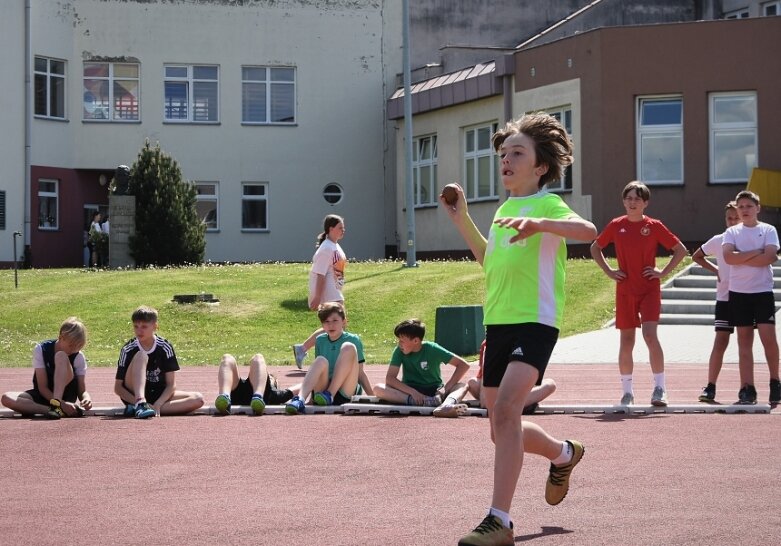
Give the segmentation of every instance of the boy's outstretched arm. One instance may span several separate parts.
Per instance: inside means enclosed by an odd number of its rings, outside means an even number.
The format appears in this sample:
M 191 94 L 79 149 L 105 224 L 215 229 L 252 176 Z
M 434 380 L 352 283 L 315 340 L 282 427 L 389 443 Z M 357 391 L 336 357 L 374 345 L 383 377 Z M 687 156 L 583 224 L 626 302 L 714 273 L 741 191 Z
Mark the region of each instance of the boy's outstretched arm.
M 82 407 L 87 410 L 91 409 L 92 405 L 91 397 L 86 390 L 86 383 L 85 376 L 77 376 L 77 390 L 78 396 L 81 402 Z
M 468 213 L 468 208 L 462 187 L 458 184 L 455 184 L 457 193 L 457 199 L 454 205 L 450 205 L 445 201 L 444 197 L 440 196 L 440 203 L 466 242 L 478 263 L 483 264 L 487 243 L 486 239 L 481 234 Z
M 448 363 L 448 364 L 456 367 L 451 377 L 447 382 L 444 387 L 445 392 L 451 392 L 454 388 L 464 377 L 470 368 L 468 363 L 462 358 L 460 356 L 454 355 L 452 359 Z
M 597 235 L 597 231 L 593 223 L 576 216 L 565 219 L 556 220 L 544 218 L 510 217 L 499 218 L 493 222 L 507 228 L 515 229 L 518 233 L 510 239 L 511 244 L 538 233 L 550 233 L 564 238 L 585 241 L 592 241 Z

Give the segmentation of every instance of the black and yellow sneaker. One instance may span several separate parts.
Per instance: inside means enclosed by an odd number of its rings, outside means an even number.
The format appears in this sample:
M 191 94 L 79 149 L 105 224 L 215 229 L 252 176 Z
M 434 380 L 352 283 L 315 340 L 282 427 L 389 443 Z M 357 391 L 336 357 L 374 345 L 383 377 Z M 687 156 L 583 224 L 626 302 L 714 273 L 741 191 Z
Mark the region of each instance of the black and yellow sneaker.
M 49 406 L 50 408 L 46 415 L 47 419 L 58 420 L 65 416 L 65 414 L 61 406 L 60 400 L 52 398 L 49 402 Z
M 585 451 L 584 447 L 580 442 L 573 440 L 564 440 L 571 446 L 573 454 L 569 463 L 558 466 L 552 464 L 550 465 L 548 481 L 547 480 L 545 495 L 546 501 L 551 505 L 557 505 L 566 497 L 569 487 L 569 478 L 575 466 L 579 463 L 583 456 Z
M 510 546 L 514 545 L 514 536 L 512 522 L 509 527 L 505 527 L 499 517 L 489 514 L 483 520 L 474 530 L 460 539 L 458 543 L 459 546 Z

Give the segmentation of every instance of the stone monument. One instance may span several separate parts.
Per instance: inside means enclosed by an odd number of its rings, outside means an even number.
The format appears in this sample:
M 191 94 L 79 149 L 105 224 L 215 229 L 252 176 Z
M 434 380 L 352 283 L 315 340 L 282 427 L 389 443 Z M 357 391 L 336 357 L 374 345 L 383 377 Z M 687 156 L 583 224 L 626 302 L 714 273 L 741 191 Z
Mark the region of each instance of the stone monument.
M 130 268 L 135 267 L 135 263 L 130 253 L 129 241 L 131 236 L 135 234 L 135 196 L 127 195 L 130 169 L 123 164 L 117 167 L 112 185 L 112 191 L 109 195 L 109 216 L 111 220 L 109 235 L 109 267 L 113 269 L 118 268 Z

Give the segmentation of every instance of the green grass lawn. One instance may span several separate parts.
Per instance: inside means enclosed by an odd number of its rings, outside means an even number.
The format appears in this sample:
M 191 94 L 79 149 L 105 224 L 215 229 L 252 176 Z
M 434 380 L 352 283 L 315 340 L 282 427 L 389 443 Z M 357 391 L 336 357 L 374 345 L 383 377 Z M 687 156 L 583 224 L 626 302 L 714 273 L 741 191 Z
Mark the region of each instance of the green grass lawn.
M 256 352 L 262 352 L 270 364 L 290 364 L 292 360 L 291 343 L 303 341 L 319 324 L 315 313 L 306 306 L 309 263 L 277 263 L 115 271 L 91 271 L 76 269 L 19 270 L 19 287 L 15 289 L 13 270 L 0 271 L 0 366 L 30 366 L 31 350 L 38 341 L 56 337 L 61 321 L 74 314 L 83 320 L 90 334 L 85 352 L 91 365 L 114 366 L 121 346 L 132 337 L 131 312 L 141 304 L 151 305 L 160 311 L 159 334 L 172 342 L 181 365 L 216 364 L 227 351 L 243 362 Z M 348 265 L 345 296 L 349 313 L 349 330 L 362 336 L 368 363 L 387 363 L 394 345 L 393 326 L 403 318 L 418 317 L 428 324 L 427 339 L 434 340 L 436 308 L 445 305 L 483 304 L 483 272 L 477 263 L 470 261 L 421 261 L 418 268 L 406 268 L 401 261 L 373 262 L 353 262 Z M 614 286 L 591 260 L 569 260 L 564 336 L 596 329 L 612 317 Z M 221 302 L 217 305 L 172 303 L 173 295 L 202 293 L 210 293 Z

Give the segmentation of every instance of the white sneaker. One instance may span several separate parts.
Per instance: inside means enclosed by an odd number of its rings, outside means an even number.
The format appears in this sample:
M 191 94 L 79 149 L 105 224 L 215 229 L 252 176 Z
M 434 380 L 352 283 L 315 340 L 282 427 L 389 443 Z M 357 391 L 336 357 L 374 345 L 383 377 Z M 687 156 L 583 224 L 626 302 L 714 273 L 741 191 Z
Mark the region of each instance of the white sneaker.
M 668 402 L 666 392 L 663 388 L 659 387 L 655 387 L 651 399 L 651 404 L 655 406 L 662 407 L 667 406 Z
M 303 344 L 294 344 L 292 346 L 295 362 L 298 369 L 302 369 L 303 362 L 307 355 L 307 353 L 304 349 Z
M 456 418 L 467 413 L 468 409 L 468 405 L 461 403 L 456 404 L 448 404 L 439 406 L 433 410 L 433 417 L 450 418 Z

